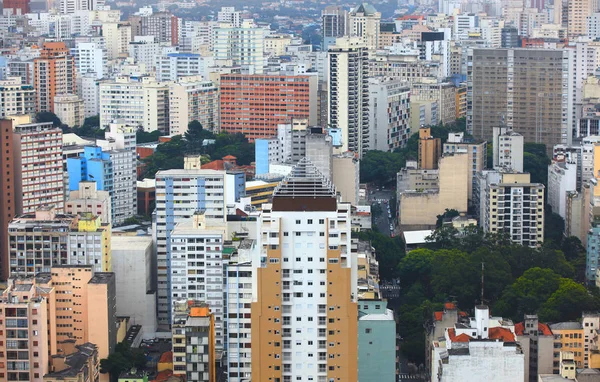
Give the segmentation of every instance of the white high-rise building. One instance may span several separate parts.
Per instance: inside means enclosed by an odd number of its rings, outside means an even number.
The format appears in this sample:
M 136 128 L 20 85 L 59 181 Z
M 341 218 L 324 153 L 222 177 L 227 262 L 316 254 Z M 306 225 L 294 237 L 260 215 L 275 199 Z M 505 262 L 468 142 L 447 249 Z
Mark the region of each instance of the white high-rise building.
M 369 78 L 369 120 L 370 148 L 374 150 L 391 151 L 405 146 L 411 134 L 410 127 L 410 86 L 400 80 L 389 80 L 382 77 Z
M 71 14 L 77 11 L 86 11 L 95 10 L 103 7 L 105 3 L 104 0 L 60 0 L 59 5 L 59 9 L 60 13 L 65 14 Z
M 158 59 L 163 55 L 176 52 L 176 47 L 171 46 L 166 43 L 159 43 L 154 36 L 135 36 L 133 41 L 130 42 L 128 48 L 130 58 L 132 58 L 135 64 L 144 64 L 148 70 L 153 71 L 157 68 Z
M 569 161 L 565 158 L 560 158 L 563 160 L 553 160 L 551 164 L 548 167 L 548 198 L 547 202 L 552 208 L 552 212 L 558 214 L 565 220 L 567 216 L 567 194 L 576 191 L 577 187 L 577 165 L 575 162 Z
M 349 13 L 348 17 L 349 23 L 348 34 L 352 36 L 360 37 L 368 50 L 374 53 L 377 47 L 380 29 L 381 13 L 376 11 L 376 10 L 371 4 L 365 3 L 361 3 Z
M 84 108 L 84 118 L 99 115 L 99 88 L 98 75 L 94 72 L 88 72 L 77 77 L 77 92 L 79 97 L 83 100 Z
M 104 66 L 106 62 L 106 50 L 103 39 L 98 39 L 97 41 L 85 42 L 78 42 L 76 48 L 71 51 L 75 59 L 76 69 L 77 67 L 78 76 L 91 72 L 96 73 L 96 77 L 100 78 L 104 77 Z
M 100 122 L 100 128 L 106 128 L 114 120 L 122 120 L 129 125 L 142 126 L 145 131 L 153 131 L 158 130 L 167 134 L 169 126 L 168 110 L 169 92 L 168 84 L 157 82 L 151 77 L 139 77 L 119 76 L 113 81 L 101 82 L 99 86 L 100 96 L 99 106 Z
M 516 172 L 523 172 L 523 154 L 524 140 L 523 136 L 506 127 L 493 127 L 493 168 L 498 169 L 503 169 Z
M 131 24 L 122 22 L 102 22 L 102 34 L 105 39 L 108 60 L 113 60 L 121 56 L 127 56 L 129 44 L 132 39 L 132 29 Z
M 157 57 L 157 61 L 156 72 L 158 81 L 177 81 L 179 77 L 192 76 L 202 76 L 206 81 L 208 78 L 209 68 L 214 65 L 214 59 L 211 57 L 202 57 L 201 55 L 192 53 L 166 53 L 168 54 Z
M 216 61 L 230 62 L 235 66 L 241 66 L 244 70 L 248 70 L 252 74 L 263 74 L 264 60 L 263 54 L 265 29 L 256 26 L 252 20 L 244 20 L 240 27 L 235 27 L 230 24 L 222 23 L 219 27 L 214 29 L 215 33 L 214 46 L 214 57 Z
M 237 28 L 241 26 L 242 22 L 241 13 L 240 11 L 235 11 L 235 7 L 222 7 L 220 12 L 218 12 L 217 17 L 218 22 L 228 23 Z
M 329 64 L 327 68 L 328 80 L 328 127 L 332 129 L 339 129 L 341 136 L 341 143 L 334 142 L 334 146 L 338 146 L 340 152 L 352 151 L 361 156 L 371 147 L 369 142 L 368 77 L 368 51 L 362 39 L 358 37 L 343 37 L 337 39 L 336 44 L 328 49 Z
M 219 131 L 219 96 L 218 89 L 213 82 L 204 80 L 199 76 L 181 77 L 177 82 L 169 84 L 169 103 L 170 107 L 169 114 L 169 135 L 184 135 L 190 122 L 196 120 L 200 122 L 205 130 L 211 131 L 215 133 Z
M 0 119 L 10 115 L 34 115 L 36 111 L 35 98 L 35 90 L 33 86 L 22 83 L 22 78 L 18 77 L 9 77 L 0 81 Z
M 202 211 L 193 214 L 192 218 L 179 222 L 172 231 L 170 237 L 170 272 L 168 276 L 171 281 L 171 302 L 184 299 L 202 301 L 208 304 L 211 312 L 215 318 L 215 347 L 218 352 L 222 352 L 224 347 L 224 318 L 223 273 L 224 267 L 222 255 L 226 232 L 224 219 L 207 219 Z
M 172 265 L 172 232 L 176 225 L 193 217 L 196 212 L 202 211 L 206 219 L 212 222 L 220 221 L 224 224 L 226 217 L 226 173 L 222 171 L 195 169 L 174 169 L 156 172 L 156 224 L 155 233 L 157 249 L 158 283 L 158 319 L 160 325 L 168 325 L 171 320 L 172 283 L 171 276 L 169 271 Z

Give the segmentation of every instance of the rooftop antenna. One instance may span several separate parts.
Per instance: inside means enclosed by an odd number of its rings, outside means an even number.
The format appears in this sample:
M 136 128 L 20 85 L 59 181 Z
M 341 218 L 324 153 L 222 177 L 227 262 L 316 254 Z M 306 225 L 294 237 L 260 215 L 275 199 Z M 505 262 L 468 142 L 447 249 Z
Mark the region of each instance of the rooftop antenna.
M 484 302 L 484 262 L 482 262 L 481 265 L 481 305 L 482 305 L 486 304 Z

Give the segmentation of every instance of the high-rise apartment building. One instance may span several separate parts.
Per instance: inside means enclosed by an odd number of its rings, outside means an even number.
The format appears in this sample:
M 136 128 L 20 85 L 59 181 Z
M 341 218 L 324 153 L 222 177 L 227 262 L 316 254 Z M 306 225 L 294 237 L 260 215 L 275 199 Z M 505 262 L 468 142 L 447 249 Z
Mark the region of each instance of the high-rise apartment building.
M 34 60 L 34 87 L 36 91 L 36 103 L 38 112 L 45 111 L 54 112 L 54 96 L 61 94 L 76 94 L 76 68 L 74 60 L 64 42 L 45 42 L 40 51 L 40 56 Z
M 91 214 L 75 215 L 57 214 L 53 208 L 40 208 L 34 213 L 19 215 L 10 222 L 8 228 L 8 244 L 11 276 L 32 276 L 40 272 L 49 272 L 52 266 L 61 265 L 89 265 L 93 267 L 94 271 L 101 272 L 111 271 L 110 225 L 101 223 L 100 218 Z M 40 228 L 45 235 L 34 234 Z
M 469 164 L 468 189 L 468 198 L 470 202 L 473 197 L 473 189 L 476 189 L 477 177 L 477 173 L 478 173 L 487 168 L 487 142 L 483 141 L 472 141 L 465 138 L 463 133 L 450 133 L 447 140 L 442 149 L 444 155 L 448 154 L 461 153 L 467 152 Z
M 580 36 L 585 36 L 587 33 L 587 18 L 593 14 L 597 6 L 595 1 L 591 0 L 569 0 L 567 3 L 567 31 L 568 37 L 574 39 Z
M 329 48 L 328 55 L 327 77 L 329 81 L 328 98 L 328 128 L 339 129 L 341 133 L 341 144 L 340 151 L 352 151 L 361 156 L 371 147 L 369 139 L 369 117 L 368 102 L 369 98 L 368 69 L 368 50 L 362 39 L 357 37 L 347 38 L 337 38 L 336 44 Z
M 376 11 L 376 9 L 370 4 L 366 3 L 362 3 L 348 13 L 348 32 L 350 36 L 360 37 L 369 51 L 374 52 L 377 48 L 378 39 L 380 30 L 381 13 Z
M 106 129 L 113 120 L 120 120 L 132 126 L 142 126 L 144 130 L 149 132 L 157 130 L 167 134 L 169 126 L 169 115 L 168 111 L 169 91 L 168 84 L 157 82 L 152 77 L 141 77 L 119 76 L 114 81 L 101 82 L 99 86 L 100 96 L 99 105 L 100 127 Z
M 441 142 L 441 138 L 434 138 L 431 134 L 431 129 L 428 127 L 421 127 L 419 130 L 418 159 L 418 169 L 438 169 L 438 162 L 442 154 Z
M 164 81 L 178 81 L 180 77 L 193 76 L 202 76 L 204 81 L 208 79 L 208 68 L 212 65 L 214 61 L 212 57 L 204 57 L 199 54 L 191 53 L 168 53 L 168 54 L 153 58 L 157 61 L 156 68 L 157 80 L 161 82 Z
M 481 223 L 485 232 L 496 233 L 507 233 L 513 242 L 524 246 L 535 247 L 542 246 L 544 235 L 544 185 L 530 182 L 530 175 L 526 173 L 500 173 L 499 182 L 487 184 L 487 187 L 481 189 L 485 195 L 480 202 L 485 205 Z
M 23 83 L 21 77 L 9 77 L 0 81 L 0 118 L 5 118 L 11 115 L 34 115 L 36 110 L 36 97 L 34 88 L 30 85 Z
M 223 262 L 222 253 L 226 230 L 224 221 L 220 219 L 216 221 L 207 220 L 202 212 L 196 212 L 191 219 L 178 223 L 171 233 L 171 247 L 170 256 L 171 262 L 170 273 L 172 301 L 192 299 L 206 302 L 214 318 L 215 324 L 214 332 L 215 338 L 214 344 L 218 352 L 222 352 L 224 347 L 224 316 L 225 308 L 222 290 L 223 282 Z
M 467 110 L 467 129 L 475 138 L 489 140 L 493 137 L 493 126 L 505 125 L 523 136 L 525 142 L 544 143 L 549 151 L 556 144 L 569 143 L 571 138 L 569 129 L 568 90 L 569 61 L 568 52 L 561 50 L 539 49 L 474 49 L 469 51 Z M 554 77 L 553 81 L 547 80 Z
M 132 27 L 130 23 L 122 22 L 104 22 L 102 25 L 102 34 L 105 40 L 106 46 L 106 56 L 107 60 L 112 60 L 120 57 L 127 56 L 129 43 L 132 41 Z
M 341 6 L 335 5 L 329 5 L 321 12 L 322 30 L 322 50 L 326 51 L 330 46 L 335 45 L 337 37 L 342 37 L 348 34 L 348 29 L 349 23 L 347 10 Z
M 156 175 L 156 243 L 158 274 L 158 314 L 159 324 L 169 324 L 171 320 L 172 282 L 171 278 L 172 262 L 172 243 L 171 236 L 176 224 L 191 218 L 198 211 L 203 211 L 206 219 L 213 222 L 219 221 L 224 222 L 226 215 L 225 203 L 226 175 L 225 171 L 205 170 L 172 169 L 174 170 L 159 171 Z
M 79 96 L 71 94 L 55 95 L 54 102 L 54 109 L 55 113 L 62 123 L 72 127 L 82 127 L 85 119 L 84 110 L 84 102 Z
M 91 116 L 95 116 L 99 114 L 99 85 L 96 73 L 87 73 L 77 77 L 77 95 L 83 100 L 84 112 L 84 118 L 87 118 Z
M 58 211 L 62 211 L 64 200 L 63 165 L 62 160 L 62 129 L 53 126 L 51 122 L 45 123 L 31 123 L 19 124 L 14 120 L 13 134 L 15 177 L 16 214 L 34 212 L 39 206 L 53 205 Z
M 357 257 L 351 250 L 351 228 L 350 203 L 337 203 L 335 188 L 311 163 L 304 159 L 293 168 L 291 172 L 275 191 L 272 204 L 265 204 L 259 219 L 258 255 L 253 257 L 253 268 L 256 273 L 256 283 L 252 306 L 252 380 L 290 381 L 296 376 L 319 382 L 334 380 L 357 381 L 357 361 L 358 314 L 357 305 Z
M 0 243 L 8 243 L 8 227 L 9 223 L 17 213 L 16 192 L 15 171 L 18 170 L 15 166 L 13 134 L 13 121 L 5 119 L 0 119 L 0 145 L 4 151 L 0 157 L 0 189 L 3 190 L 3 195 L 0 199 Z M 0 245 L 0 278 L 5 281 L 9 275 L 9 261 L 8 246 Z
M 241 133 L 251 140 L 259 138 L 269 138 L 277 134 L 277 128 L 279 124 L 289 123 L 295 119 L 308 119 L 309 125 L 317 125 L 317 115 L 316 111 L 318 78 L 314 75 L 298 75 L 294 76 L 282 75 L 264 75 L 229 74 L 220 76 L 220 99 L 221 129 L 230 133 Z
M 264 60 L 263 54 L 265 30 L 256 26 L 252 20 L 244 20 L 239 28 L 230 24 L 222 23 L 214 30 L 215 35 L 214 42 L 214 57 L 217 62 L 220 61 L 230 62 L 230 65 L 239 66 L 246 70 L 252 74 L 263 74 Z
M 203 129 L 217 133 L 220 129 L 219 114 L 219 90 L 212 81 L 207 81 L 198 76 L 180 77 L 175 83 L 169 83 L 169 135 L 184 135 L 190 122 L 196 120 L 201 123 Z
M 369 128 L 371 149 L 385 151 L 393 151 L 405 146 L 411 134 L 410 125 L 410 86 L 404 83 L 400 80 L 390 80 L 380 77 L 369 79 L 369 120 L 370 124 Z
M 221 7 L 221 10 L 217 14 L 217 22 L 228 23 L 235 27 L 240 27 L 242 22 L 241 12 L 235 10 L 235 7 Z
M 523 172 L 523 164 L 524 142 L 523 136 L 506 127 L 493 127 L 493 138 L 492 142 L 493 146 L 493 169 L 503 169 L 508 171 Z
M 77 43 L 76 48 L 72 50 L 75 60 L 78 77 L 90 72 L 96 73 L 96 78 L 100 79 L 104 77 L 104 66 L 107 61 L 107 54 L 105 40 L 102 36 L 94 39 L 90 37 L 87 42 L 86 40 Z
M 141 17 L 141 36 L 155 36 L 158 42 L 163 43 L 168 43 L 176 47 L 178 43 L 178 25 L 179 19 L 175 16 L 167 12 L 158 12 L 150 15 Z

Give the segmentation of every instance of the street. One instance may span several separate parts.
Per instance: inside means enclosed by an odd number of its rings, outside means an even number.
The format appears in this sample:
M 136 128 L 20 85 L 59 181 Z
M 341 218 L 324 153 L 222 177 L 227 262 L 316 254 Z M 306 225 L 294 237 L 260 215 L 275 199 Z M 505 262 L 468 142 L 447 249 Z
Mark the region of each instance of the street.
M 395 230 L 395 221 L 394 216 L 389 217 L 388 212 L 389 202 L 392 198 L 393 194 L 393 190 L 383 190 L 373 190 L 373 193 L 368 196 L 369 202 L 371 200 L 372 212 L 377 204 L 381 209 L 382 213 L 374 218 L 374 223 L 378 231 L 384 234 L 389 236 L 391 235 L 390 226 L 391 221 Z

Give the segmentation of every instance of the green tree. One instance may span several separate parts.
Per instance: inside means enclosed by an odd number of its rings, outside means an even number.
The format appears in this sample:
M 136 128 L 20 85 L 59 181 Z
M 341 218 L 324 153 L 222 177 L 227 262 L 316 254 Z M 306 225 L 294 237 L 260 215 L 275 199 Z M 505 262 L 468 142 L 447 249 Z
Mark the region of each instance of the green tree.
M 548 166 L 551 162 L 546 153 L 546 146 L 543 144 L 529 143 L 525 143 L 524 148 L 524 152 L 523 163 L 524 171 L 529 173 L 531 177 L 530 180 L 534 183 L 543 183 L 547 188 L 547 182 Z
M 100 360 L 101 373 L 105 374 L 109 373 L 111 382 L 118 381 L 119 376 L 123 371 L 127 371 L 135 367 L 136 369 L 141 370 L 146 366 L 146 358 L 144 353 L 141 349 L 131 348 L 129 343 L 126 340 L 117 344 L 115 348 L 115 351 L 106 358 Z
M 444 213 L 440 215 L 437 215 L 436 226 L 436 228 L 440 228 L 446 219 L 451 219 L 457 216 L 460 216 L 460 213 L 455 209 L 450 209 L 446 208 Z
M 421 248 L 410 251 L 400 261 L 397 266 L 401 282 L 403 288 L 410 288 L 411 285 L 419 283 L 426 289 L 430 288 L 431 282 L 431 276 L 433 259 L 435 255 L 435 251 L 428 249 Z
M 52 122 L 54 127 L 60 127 L 62 124 L 61 120 L 58 117 L 55 113 L 49 112 L 38 112 L 35 117 L 35 120 L 39 123 Z
M 480 268 L 472 260 L 470 256 L 466 253 L 456 249 L 436 250 L 432 263 L 431 284 L 434 295 L 439 300 L 448 300 L 452 297 L 458 301 L 460 306 L 470 306 L 475 304 L 480 288 Z
M 580 318 L 583 311 L 593 310 L 598 308 L 594 302 L 593 298 L 583 285 L 577 283 L 573 280 L 565 278 L 561 278 L 559 287 L 556 290 L 541 307 L 539 311 L 539 316 L 540 320 L 548 322 L 569 321 L 576 320 Z
M 136 132 L 136 144 L 145 143 L 157 142 L 160 136 L 161 136 L 161 132 L 157 130 L 151 132 L 147 132 L 142 129 L 138 129 Z
M 360 170 L 361 182 L 366 183 L 377 183 L 380 185 L 384 185 L 394 180 L 398 171 L 406 164 L 404 153 L 386 152 L 375 150 L 371 150 L 366 153 L 360 162 Z
M 143 176 L 145 178 L 154 178 L 157 171 L 172 169 L 183 168 L 184 161 L 185 143 L 181 137 L 182 136 L 174 136 L 167 142 L 162 143 L 158 145 L 155 152 L 151 155 L 143 160 L 145 165 Z
M 369 231 L 365 232 L 359 232 L 358 237 L 363 240 L 369 241 L 376 251 L 376 256 L 379 263 L 379 274 L 381 279 L 386 280 L 390 280 L 398 276 L 398 264 L 404 256 L 404 243 L 400 237 L 392 238 L 379 232 L 373 231 Z

